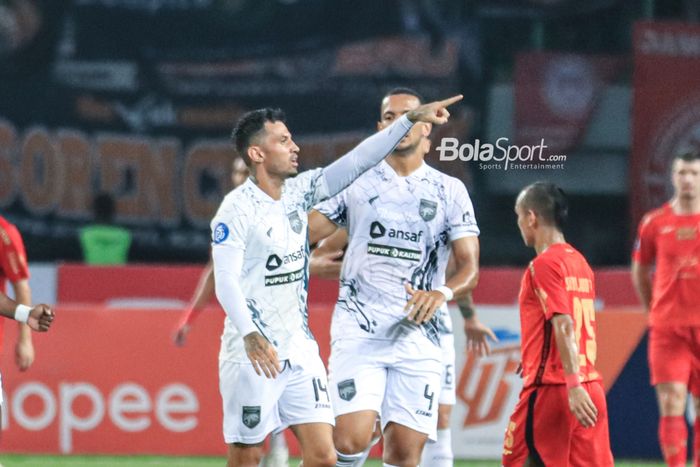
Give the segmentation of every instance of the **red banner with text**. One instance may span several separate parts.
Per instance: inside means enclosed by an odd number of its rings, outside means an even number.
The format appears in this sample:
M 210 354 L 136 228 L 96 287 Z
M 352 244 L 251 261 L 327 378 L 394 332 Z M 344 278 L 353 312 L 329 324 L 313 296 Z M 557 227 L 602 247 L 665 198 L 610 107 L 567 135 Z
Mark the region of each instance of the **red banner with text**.
M 700 149 L 700 47 L 700 25 L 669 22 L 640 22 L 634 26 L 634 73 L 633 136 L 631 166 L 631 206 L 634 231 L 637 223 L 645 212 L 660 205 L 672 197 L 672 188 L 670 180 L 670 167 L 673 157 L 685 151 Z
M 517 56 L 515 78 L 515 119 L 516 141 L 518 145 L 534 145 L 545 144 L 550 153 L 565 153 L 575 148 L 584 135 L 591 116 L 605 87 L 616 75 L 624 63 L 620 58 L 609 56 L 587 56 L 581 55 L 533 52 L 521 54 Z

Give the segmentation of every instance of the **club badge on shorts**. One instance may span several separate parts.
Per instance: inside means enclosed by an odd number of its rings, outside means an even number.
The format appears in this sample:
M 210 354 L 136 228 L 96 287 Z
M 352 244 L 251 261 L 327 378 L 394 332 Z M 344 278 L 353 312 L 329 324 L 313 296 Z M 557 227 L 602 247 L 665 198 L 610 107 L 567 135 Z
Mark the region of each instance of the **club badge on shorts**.
M 242 421 L 245 426 L 251 429 L 258 425 L 261 419 L 261 406 L 242 406 Z
M 422 219 L 426 221 L 430 221 L 434 219 L 436 215 L 437 211 L 437 202 L 432 201 L 424 199 L 420 199 L 419 213 Z
M 338 390 L 340 398 L 346 401 L 352 400 L 356 394 L 356 389 L 354 379 L 348 379 L 350 380 L 345 380 L 338 383 Z

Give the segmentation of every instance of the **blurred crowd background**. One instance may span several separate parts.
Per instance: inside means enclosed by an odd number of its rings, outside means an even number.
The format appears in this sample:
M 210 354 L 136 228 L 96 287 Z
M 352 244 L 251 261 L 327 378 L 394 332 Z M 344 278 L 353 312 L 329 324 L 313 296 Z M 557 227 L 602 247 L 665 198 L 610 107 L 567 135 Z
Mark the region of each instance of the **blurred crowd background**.
M 700 116 L 684 113 L 661 148 L 662 155 L 642 154 L 634 143 L 636 121 L 654 113 L 654 100 L 641 112 L 633 106 L 636 84 L 635 42 L 663 46 L 663 38 L 634 37 L 639 22 L 699 21 L 700 4 L 693 0 L 463 0 L 459 1 L 399 0 L 0 0 L 0 212 L 22 231 L 30 261 L 81 260 L 78 229 L 95 221 L 92 205 L 97 194 L 108 193 L 115 201 L 114 223 L 128 229 L 133 237 L 128 259 L 133 262 L 206 262 L 209 248 L 208 223 L 223 195 L 230 189 L 229 174 L 234 151 L 227 140 L 234 121 L 245 111 L 265 105 L 286 109 L 290 128 L 301 147 L 303 169 L 324 165 L 376 129 L 381 95 L 393 86 L 410 86 L 432 99 L 463 92 L 465 99 L 452 124 L 433 133 L 433 149 L 445 135 L 458 138 L 461 143 L 494 143 L 503 136 L 512 144 L 538 144 L 542 138 L 554 154 L 566 155 L 563 169 L 533 170 L 482 169 L 475 161 L 439 162 L 434 150 L 428 162 L 466 182 L 481 226 L 482 265 L 520 265 L 532 257 L 519 238 L 512 209 L 515 195 L 522 186 L 540 178 L 559 183 L 571 197 L 571 223 L 565 235 L 596 266 L 627 265 L 639 213 L 660 203 L 669 195 L 667 157 L 700 139 Z M 700 56 L 700 41 L 690 38 L 687 43 L 675 43 L 690 60 Z M 683 92 L 700 92 L 698 74 L 688 76 Z

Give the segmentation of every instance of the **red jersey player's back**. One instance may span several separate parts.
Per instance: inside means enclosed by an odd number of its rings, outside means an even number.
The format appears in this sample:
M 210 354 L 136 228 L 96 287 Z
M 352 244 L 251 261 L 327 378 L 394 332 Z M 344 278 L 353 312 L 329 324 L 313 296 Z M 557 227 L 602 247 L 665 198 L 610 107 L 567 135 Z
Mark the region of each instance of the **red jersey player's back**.
M 577 250 L 567 243 L 557 243 L 551 245 L 531 262 L 522 279 L 519 297 L 522 341 L 522 360 L 524 387 L 547 384 L 565 384 L 565 375 L 555 340 L 551 320 L 555 314 L 566 314 L 571 316 L 575 325 L 576 339 L 579 350 L 579 377 L 582 382 L 601 380 L 600 374 L 595 370 L 596 350 L 596 329 L 594 305 L 595 292 L 593 272 L 585 259 Z
M 640 223 L 634 251 L 634 260 L 643 265 L 650 265 L 654 263 L 656 267 L 649 318 L 651 326 L 700 326 L 700 289 L 697 285 L 700 278 L 700 214 L 679 215 L 674 212 L 670 204 L 666 203 L 660 208 L 648 213 Z
M 0 215 L 0 291 L 5 292 L 7 279 L 13 282 L 24 279 L 28 279 L 29 275 L 24 245 L 19 232 L 16 227 Z
M 0 215 L 0 292 L 6 293 L 6 284 L 8 280 L 13 283 L 29 278 L 29 272 L 24 245 L 20 234 L 17 228 L 3 217 Z M 0 351 L 2 347 L 3 339 L 4 320 L 0 320 Z

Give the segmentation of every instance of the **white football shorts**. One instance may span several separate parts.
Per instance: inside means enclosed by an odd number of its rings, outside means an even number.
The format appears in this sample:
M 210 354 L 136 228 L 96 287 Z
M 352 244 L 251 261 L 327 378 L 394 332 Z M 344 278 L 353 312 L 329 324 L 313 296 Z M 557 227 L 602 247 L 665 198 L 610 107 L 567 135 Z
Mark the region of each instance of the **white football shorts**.
M 262 442 L 269 433 L 282 431 L 288 426 L 307 423 L 327 423 L 334 426 L 334 417 L 331 405 L 325 368 L 317 352 L 307 356 L 304 360 L 294 361 L 286 360 L 282 362 L 283 370 L 274 380 L 256 374 L 251 363 L 239 363 L 221 360 L 219 364 L 220 389 L 223 405 L 223 435 L 226 443 L 256 444 Z
M 431 440 L 436 438 L 438 403 L 440 395 L 442 367 L 440 348 L 425 338 L 421 341 L 403 340 L 383 340 L 351 338 L 335 340 L 332 344 L 329 365 L 329 391 L 336 416 L 364 410 L 374 410 L 380 415 L 383 430 L 390 421 L 428 435 Z

